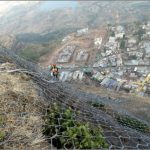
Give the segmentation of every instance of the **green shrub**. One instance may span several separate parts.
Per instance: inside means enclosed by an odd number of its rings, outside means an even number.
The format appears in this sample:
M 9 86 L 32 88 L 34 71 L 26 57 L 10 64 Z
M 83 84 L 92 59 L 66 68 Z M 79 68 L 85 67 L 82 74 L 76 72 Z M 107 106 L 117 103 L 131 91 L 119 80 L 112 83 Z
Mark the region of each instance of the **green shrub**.
M 104 148 L 108 148 L 108 145 L 103 136 L 101 128 L 93 128 L 87 123 L 82 123 L 76 120 L 75 117 L 75 112 L 70 108 L 64 110 L 59 107 L 58 105 L 54 104 L 54 105 L 48 112 L 48 114 L 46 118 L 46 124 L 44 130 L 44 134 L 51 137 L 55 135 L 57 131 L 57 136 L 53 139 L 52 140 L 53 145 L 57 147 L 58 148 L 64 148 L 64 147 L 68 149 L 70 148 L 74 148 L 79 149 Z
M 6 135 L 4 131 L 0 131 L 0 141 L 3 141 Z
M 8 56 L 9 57 L 5 56 L 1 56 L 0 54 L 0 62 L 12 62 L 11 58 Z
M 115 37 L 115 32 L 113 31 L 111 31 L 110 34 L 111 37 Z
M 125 125 L 132 128 L 142 132 L 149 133 L 150 133 L 150 127 L 146 124 L 145 124 L 142 122 L 134 118 L 132 118 L 128 116 L 117 115 L 116 118 L 119 123 L 123 125 Z
M 125 47 L 125 40 L 123 38 L 120 42 L 120 49 L 124 49 Z
M 38 61 L 38 60 L 40 56 L 40 54 L 39 53 L 29 49 L 25 49 L 27 50 L 24 50 L 20 52 L 20 56 L 28 60 L 34 61 Z
M 0 127 L 4 122 L 4 116 L 0 115 Z
M 91 106 L 95 107 L 101 110 L 105 110 L 105 105 L 99 102 L 88 102 Z
M 3 141 L 6 135 L 7 134 L 3 131 L 0 131 L 0 141 Z M 4 123 L 4 116 L 2 115 L 0 115 L 0 125 L 1 127 Z

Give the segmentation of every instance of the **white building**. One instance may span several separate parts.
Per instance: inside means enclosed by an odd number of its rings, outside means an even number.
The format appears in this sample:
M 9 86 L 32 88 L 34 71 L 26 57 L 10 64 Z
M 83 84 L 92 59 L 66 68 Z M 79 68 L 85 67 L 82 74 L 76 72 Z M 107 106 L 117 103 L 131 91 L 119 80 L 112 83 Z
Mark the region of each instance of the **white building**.
M 60 73 L 60 75 L 59 80 L 63 82 L 65 82 L 67 79 L 70 72 L 68 71 L 64 71 Z
M 123 38 L 124 34 L 125 33 L 116 33 L 115 36 L 117 38 Z
M 108 59 L 107 58 L 103 58 L 103 59 L 97 62 L 92 66 L 94 67 L 107 67 L 108 65 Z
M 136 65 L 139 65 L 139 61 L 137 60 L 131 60 L 123 63 L 126 65 L 130 65 L 128 66 L 132 65 L 130 66 L 134 65 L 132 66 Z
M 116 29 L 117 32 L 119 33 L 123 32 L 124 34 L 124 27 L 122 26 L 117 26 Z
M 81 71 L 75 71 L 73 74 L 73 79 L 76 80 L 78 80 L 76 79 L 82 80 L 83 78 L 84 73 Z
M 143 24 L 142 29 L 146 29 L 146 25 L 144 25 Z
M 103 80 L 105 77 L 99 72 L 95 72 L 97 73 L 93 74 L 92 78 L 93 78 L 99 81 Z
M 73 54 L 76 47 L 76 46 L 73 45 L 73 46 L 70 45 L 69 47 L 69 45 L 65 47 L 60 53 L 58 57 L 58 58 L 57 62 L 60 63 L 65 63 L 69 62 L 70 59 L 72 55 Z
M 111 62 L 111 66 L 116 66 L 117 64 L 116 59 L 117 61 L 117 59 L 116 55 L 111 55 L 113 56 L 109 56 L 109 61 Z
M 114 37 L 109 37 L 109 43 L 115 43 L 116 38 Z
M 122 66 L 123 64 L 122 56 L 119 54 L 117 58 L 117 66 Z
M 106 52 L 106 56 L 108 56 L 112 54 L 112 51 L 111 50 L 107 50 Z
M 80 50 L 82 51 L 78 52 L 76 59 L 76 61 L 87 61 L 89 54 L 84 50 Z
M 95 46 L 99 48 L 97 49 L 99 49 L 102 43 L 102 37 L 98 38 L 95 38 L 94 41 Z
M 80 36 L 88 33 L 88 28 L 82 28 L 84 29 L 77 30 L 77 35 Z
M 137 42 L 135 38 L 130 38 L 128 41 L 129 44 L 136 44 L 136 42 Z
M 149 42 L 145 42 L 147 43 L 144 43 L 144 46 L 146 53 L 150 53 L 150 43 Z
M 136 56 L 140 58 L 144 55 L 143 54 L 142 52 L 136 52 Z

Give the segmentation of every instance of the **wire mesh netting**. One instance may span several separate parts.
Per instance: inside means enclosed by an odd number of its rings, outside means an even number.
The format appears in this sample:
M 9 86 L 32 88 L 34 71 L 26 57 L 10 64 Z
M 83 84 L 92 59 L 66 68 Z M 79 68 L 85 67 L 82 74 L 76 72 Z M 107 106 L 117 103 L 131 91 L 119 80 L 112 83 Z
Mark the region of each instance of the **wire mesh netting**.
M 144 129 L 143 131 L 134 129 L 132 125 L 137 123 L 136 121 L 130 124 L 131 125 L 129 128 L 128 124 L 122 125 L 118 122 L 116 117 L 119 114 L 113 113 L 112 109 L 101 105 L 97 107 L 96 104 L 90 103 L 84 98 L 78 99 L 74 94 L 75 90 L 71 89 L 69 84 L 65 83 L 50 83 L 49 81 L 50 79 L 48 71 L 43 69 L 32 63 L 22 59 L 11 51 L 1 48 L 0 51 L 0 55 L 3 56 L 9 57 L 18 68 L 25 69 L 23 72 L 30 75 L 35 84 L 36 82 L 35 88 L 37 88 L 41 96 L 45 98 L 45 105 L 41 104 L 41 99 L 32 101 L 32 107 L 42 106 L 40 111 L 33 112 L 33 116 L 39 116 L 45 121 L 40 123 L 36 122 L 31 128 L 32 131 L 37 131 L 33 136 L 33 139 L 36 139 L 36 144 L 41 143 L 46 139 L 50 144 L 43 143 L 42 146 L 43 149 L 54 149 L 53 145 L 58 148 L 67 148 L 76 149 L 88 148 L 92 148 L 127 149 L 150 149 L 150 136 L 149 129 L 146 125 L 140 124 L 140 128 Z M 11 132 L 4 141 L 0 142 L 1 148 L 3 145 L 6 149 L 12 147 L 21 149 L 21 145 L 24 148 L 29 149 L 29 144 L 31 147 L 31 139 L 20 136 L 18 138 L 13 136 L 13 128 L 11 128 Z M 28 110 L 23 110 L 23 105 L 19 104 L 22 98 L 20 94 L 16 104 L 19 108 L 22 107 L 16 115 L 10 112 L 6 112 L 6 114 L 0 113 L 6 115 L 12 115 L 12 120 L 17 115 L 25 117 L 27 119 L 21 119 L 15 122 L 21 125 L 22 121 L 26 122 L 30 117 L 25 115 Z M 10 107 L 13 111 L 13 104 L 7 104 L 6 107 Z M 42 134 L 37 130 L 41 126 L 43 127 Z M 6 129 L 9 125 L 3 125 L 2 129 Z M 125 119 L 120 117 L 120 122 L 126 121 Z M 29 91 L 31 89 L 25 89 L 25 91 Z M 37 150 L 42 148 L 36 147 Z M 13 146 L 17 144 L 17 147 Z M 5 100 L 2 102 L 5 103 Z M 24 133 L 25 135 L 28 133 Z

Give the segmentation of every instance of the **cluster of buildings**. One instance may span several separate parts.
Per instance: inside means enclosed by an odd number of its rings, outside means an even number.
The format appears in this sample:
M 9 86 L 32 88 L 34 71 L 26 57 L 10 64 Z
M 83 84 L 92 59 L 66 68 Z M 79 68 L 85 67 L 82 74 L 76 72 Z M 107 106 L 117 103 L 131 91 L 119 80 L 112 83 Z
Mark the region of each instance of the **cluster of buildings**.
M 105 69 L 105 75 L 103 72 L 99 71 L 95 71 L 92 76 L 92 80 L 93 79 L 99 82 L 101 86 L 102 86 L 109 89 L 113 89 L 117 91 L 119 91 L 134 92 L 132 93 L 138 92 L 139 94 L 148 95 L 150 94 L 150 77 L 148 78 L 150 75 L 147 70 L 147 74 L 145 75 L 138 71 L 141 70 L 136 68 L 134 70 L 131 68 L 125 68 L 127 67 L 118 69 L 117 68 Z M 130 75 L 130 79 L 129 77 Z M 146 83 L 145 81 L 146 79 Z
M 125 57 L 127 58 L 123 60 L 126 60 L 124 61 L 124 65 L 129 66 L 149 66 L 150 64 L 150 43 L 145 41 L 142 41 L 139 46 L 134 47 L 129 49 L 130 48 L 127 48 L 127 52 L 125 53 L 126 55 Z
M 76 46 L 74 45 L 69 45 L 65 47 L 60 51 L 60 52 L 58 56 L 57 63 L 63 63 L 61 64 L 68 63 L 71 61 L 71 60 L 77 62 L 86 62 L 88 60 L 89 56 L 89 52 L 86 51 L 88 50 L 82 49 L 77 50 L 79 51 L 74 51 L 76 50 Z
M 126 45 L 126 50 L 127 48 L 126 54 L 127 59 L 125 59 L 125 65 L 136 66 L 136 65 L 139 66 L 149 66 L 150 64 L 150 22 L 146 23 L 148 24 L 143 24 L 142 26 L 142 23 L 139 27 L 139 31 L 135 34 L 131 33 L 128 37 L 128 39 Z M 140 36 L 140 40 L 139 38 Z
M 93 40 L 93 49 L 96 49 L 96 56 L 99 56 L 97 60 L 92 65 L 90 64 L 86 67 L 92 67 L 91 79 L 95 80 L 99 82 L 101 86 L 119 91 L 119 90 L 123 90 L 129 92 L 133 92 L 138 91 L 140 94 L 145 92 L 150 95 L 150 81 L 148 80 L 144 82 L 150 72 L 150 21 L 145 25 L 140 25 L 144 31 L 139 40 L 138 36 L 135 33 L 137 27 L 131 31 L 125 29 L 128 27 L 118 26 L 113 26 L 109 27 L 110 33 L 106 41 L 102 39 L 102 37 L 97 35 Z M 81 47 L 75 48 L 78 46 L 71 45 L 67 45 L 60 53 L 57 62 L 62 63 L 69 63 L 71 58 L 75 64 L 75 62 L 81 63 L 79 62 L 86 62 L 91 55 L 91 51 Z M 79 70 L 74 66 L 75 71 L 62 71 L 60 77 L 60 81 L 82 80 L 85 76 L 84 75 L 84 71 Z M 76 36 L 90 35 L 88 28 L 77 30 Z M 70 37 L 66 37 L 63 41 L 70 39 Z M 123 44 L 123 46 L 120 45 Z
M 84 61 L 84 62 L 88 60 L 89 55 L 87 51 L 86 50 L 82 50 L 82 49 L 77 53 L 76 60 L 77 62 L 81 62 Z
M 65 47 L 59 54 L 57 61 L 59 63 L 68 63 L 70 61 L 71 57 L 73 54 L 76 48 L 76 46 L 74 45 L 69 45 Z
M 67 81 L 76 80 L 82 81 L 82 80 L 84 77 L 84 72 L 79 70 L 75 70 L 77 71 L 62 71 L 60 74 L 59 80 L 63 82 Z
M 116 37 L 109 37 L 108 43 L 107 41 L 106 44 L 105 43 L 104 48 L 101 54 L 103 57 L 108 56 L 109 56 L 118 52 L 119 47 L 119 43 L 116 39 Z
M 122 56 L 120 54 L 120 44 L 119 39 L 123 38 L 125 34 L 124 28 L 122 26 L 119 26 L 115 27 L 111 27 L 110 31 L 114 33 L 114 35 L 109 36 L 107 41 L 104 45 L 103 49 L 101 49 L 100 53 L 101 57 L 100 60 L 99 60 L 93 64 L 93 67 L 104 67 L 102 68 L 108 67 L 112 67 L 121 66 L 123 63 Z
M 149 39 L 150 37 L 150 22 L 147 22 L 147 24 L 143 24 L 142 29 L 145 29 L 146 32 L 145 33 L 143 36 L 143 39 Z
M 129 92 L 138 91 L 139 91 L 140 95 L 143 91 L 147 91 L 147 94 L 150 94 L 150 83 L 149 79 L 146 83 L 143 83 L 144 79 L 146 79 L 150 72 L 150 38 L 146 39 L 142 37 L 149 37 L 150 29 L 150 23 L 146 23 L 148 24 L 143 26 L 146 32 L 142 35 L 141 40 L 142 41 L 139 41 L 138 36 L 134 34 L 135 32 L 126 33 L 124 27 L 122 26 L 112 27 L 111 26 L 110 31 L 114 33 L 108 37 L 108 39 L 104 45 L 103 49 L 101 49 L 101 53 L 100 51 L 101 56 L 99 60 L 93 64 L 93 67 L 101 68 L 107 72 L 105 76 L 99 71 L 93 74 L 92 78 L 100 82 L 101 85 L 106 87 L 107 88 L 112 88 L 116 90 L 124 90 Z M 120 46 L 122 40 L 124 40 L 124 46 L 122 49 Z M 139 90 L 139 87 L 141 87 L 142 90 Z

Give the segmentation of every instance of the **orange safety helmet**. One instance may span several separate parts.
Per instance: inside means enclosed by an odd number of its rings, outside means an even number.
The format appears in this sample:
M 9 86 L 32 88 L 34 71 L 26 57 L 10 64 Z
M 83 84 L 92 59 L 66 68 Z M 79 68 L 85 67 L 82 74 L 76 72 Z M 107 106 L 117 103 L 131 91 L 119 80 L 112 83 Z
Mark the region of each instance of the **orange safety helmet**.
M 55 64 L 51 64 L 52 67 L 57 65 L 55 65 Z

